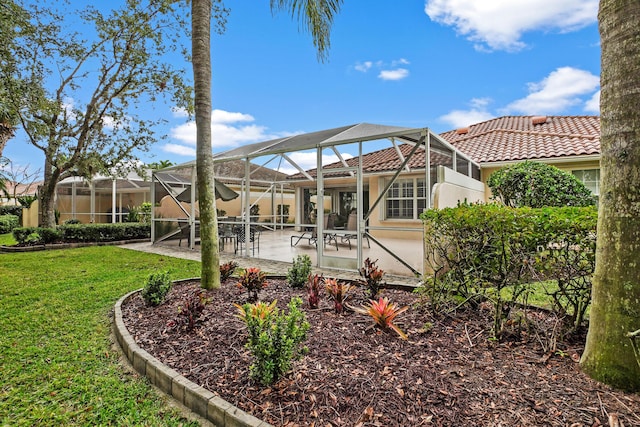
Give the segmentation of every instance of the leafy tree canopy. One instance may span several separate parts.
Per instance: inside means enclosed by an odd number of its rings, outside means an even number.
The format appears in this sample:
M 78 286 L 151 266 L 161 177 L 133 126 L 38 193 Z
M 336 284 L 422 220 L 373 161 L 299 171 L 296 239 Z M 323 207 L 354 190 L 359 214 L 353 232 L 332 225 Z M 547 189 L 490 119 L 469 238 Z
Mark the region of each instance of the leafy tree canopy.
M 489 178 L 487 182 L 493 194 L 493 198 L 503 202 L 506 206 L 539 208 L 543 207 L 586 206 L 595 205 L 595 198 L 582 182 L 578 180 L 575 176 L 556 167 L 538 162 L 526 161 L 514 165 L 505 167 L 493 173 Z
M 45 157 L 43 191 L 40 198 L 46 225 L 54 224 L 53 197 L 56 183 L 65 178 L 73 175 L 89 177 L 98 172 L 114 171 L 121 165 L 134 164 L 139 151 L 148 151 L 158 138 L 153 131 L 165 120 L 160 115 L 148 117 L 139 114 L 160 100 L 191 111 L 191 89 L 186 83 L 185 70 L 176 68 L 164 61 L 167 54 L 176 51 L 186 52 L 180 42 L 189 31 L 182 3 L 175 0 L 127 0 L 121 8 L 105 14 L 97 8 L 90 6 L 81 11 L 66 10 L 61 13 L 54 8 L 60 2 L 25 2 L 19 5 L 28 12 L 29 25 L 12 27 L 12 41 L 2 52 L 2 59 L 10 58 L 13 64 L 0 75 L 0 86 L 6 89 L 8 101 L 18 116 L 19 124 L 25 132 L 30 143 L 42 151 Z

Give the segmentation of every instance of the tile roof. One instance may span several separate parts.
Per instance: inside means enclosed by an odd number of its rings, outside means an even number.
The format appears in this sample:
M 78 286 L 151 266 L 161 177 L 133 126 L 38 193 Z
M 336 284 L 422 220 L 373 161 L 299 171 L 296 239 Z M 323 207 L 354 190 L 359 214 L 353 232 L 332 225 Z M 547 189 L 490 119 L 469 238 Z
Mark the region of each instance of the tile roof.
M 363 174 L 398 170 L 397 169 L 401 166 L 402 162 L 394 147 L 383 149 L 362 155 L 363 163 Z M 407 165 L 412 169 L 424 169 L 425 165 L 425 157 L 423 148 L 419 148 L 418 150 L 410 160 Z M 347 172 L 327 172 L 332 169 L 344 167 L 341 161 L 323 166 L 323 178 L 331 177 L 348 176 Z M 407 156 L 413 147 L 408 144 L 399 144 L 398 147 L 403 156 Z M 345 160 L 348 166 L 353 167 L 358 167 L 358 158 L 354 157 Z M 317 168 L 306 170 L 312 177 L 317 177 Z M 299 173 L 294 175 L 289 176 L 289 179 L 303 179 L 305 176 Z
M 600 154 L 600 120 L 598 116 L 505 116 L 440 134 L 441 137 L 480 165 L 484 163 L 553 158 Z M 396 171 L 402 163 L 394 148 L 391 147 L 363 155 L 363 173 Z M 425 156 L 419 152 L 409 161 L 409 167 L 413 170 L 425 168 Z M 447 162 L 436 153 L 432 153 L 432 163 L 443 164 Z M 325 171 L 343 166 L 340 161 L 322 167 Z M 411 145 L 403 144 L 398 147 L 405 156 L 411 149 Z M 346 160 L 348 166 L 357 166 L 357 157 Z M 325 177 L 345 176 L 346 173 L 324 173 Z M 287 177 L 291 179 L 300 179 L 305 177 L 300 173 Z M 316 177 L 316 168 L 307 171 L 311 176 Z
M 448 142 L 480 164 L 484 163 L 566 157 L 600 154 L 600 120 L 598 116 L 505 116 L 439 134 Z

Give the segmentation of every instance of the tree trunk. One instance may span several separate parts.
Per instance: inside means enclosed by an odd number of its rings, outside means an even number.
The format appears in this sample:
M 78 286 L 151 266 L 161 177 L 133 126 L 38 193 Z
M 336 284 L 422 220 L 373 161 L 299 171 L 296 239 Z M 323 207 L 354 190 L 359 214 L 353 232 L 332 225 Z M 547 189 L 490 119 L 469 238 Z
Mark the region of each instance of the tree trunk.
M 640 329 L 640 38 L 640 3 L 636 0 L 601 0 L 599 14 L 602 55 L 601 88 L 601 179 L 596 264 L 593 286 L 589 328 L 585 350 L 581 362 L 582 369 L 593 378 L 618 388 L 633 391 L 640 391 L 640 367 L 634 355 L 632 344 L 626 333 Z
M 220 262 L 215 193 L 211 127 L 211 113 L 212 109 L 211 92 L 211 59 L 210 46 L 211 12 L 212 5 L 211 0 L 192 0 L 192 58 L 194 77 L 195 105 L 195 114 L 197 133 L 196 160 L 197 182 L 199 197 L 201 252 L 202 265 L 201 270 L 201 286 L 207 289 L 220 288 L 220 275 L 219 266 Z
M 44 180 L 38 195 L 39 201 L 39 207 L 40 213 L 39 226 L 51 228 L 56 227 L 55 206 L 56 186 L 59 180 L 59 175 L 52 167 L 49 159 L 45 159 L 45 163 Z
M 9 139 L 11 139 L 14 135 L 14 128 L 8 124 L 0 122 L 0 157 L 2 157 L 3 150 L 7 143 Z

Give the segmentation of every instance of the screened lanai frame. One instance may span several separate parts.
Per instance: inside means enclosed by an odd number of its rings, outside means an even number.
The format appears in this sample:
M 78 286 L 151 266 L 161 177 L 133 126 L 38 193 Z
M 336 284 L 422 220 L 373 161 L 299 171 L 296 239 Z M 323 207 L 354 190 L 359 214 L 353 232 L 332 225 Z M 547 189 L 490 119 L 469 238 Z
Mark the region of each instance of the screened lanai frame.
M 241 194 L 244 213 L 249 211 L 251 187 L 250 162 L 259 159 L 266 159 L 263 166 L 278 158 L 285 161 L 297 170 L 303 178 L 297 180 L 289 179 L 276 183 L 281 185 L 303 181 L 315 181 L 317 198 L 324 200 L 325 180 L 341 174 L 355 176 L 357 196 L 356 205 L 357 219 L 357 228 L 355 233 L 357 237 L 356 256 L 353 260 L 333 257 L 326 255 L 322 244 L 316 245 L 317 255 L 317 266 L 322 267 L 333 267 L 355 270 L 363 264 L 363 237 L 367 237 L 417 275 L 421 274 L 417 270 L 405 262 L 379 240 L 370 234 L 371 230 L 398 229 L 393 227 L 369 226 L 367 220 L 376 207 L 382 202 L 389 189 L 402 173 L 409 170 L 409 162 L 413 156 L 423 153 L 424 157 L 427 207 L 432 206 L 431 189 L 435 181 L 431 160 L 431 157 L 444 159 L 445 163 L 439 163 L 475 179 L 479 179 L 479 166 L 469 158 L 428 128 L 409 128 L 362 123 L 282 138 L 247 145 L 214 155 L 214 163 L 236 160 L 244 160 L 246 165 Z M 365 213 L 363 205 L 363 148 L 364 143 L 382 140 L 390 140 L 397 153 L 401 163 L 375 201 Z M 296 163 L 292 158 L 291 153 L 316 149 L 316 173 L 315 177 Z M 349 165 L 337 148 L 347 144 L 358 144 L 357 166 Z M 324 172 L 322 158 L 324 149 L 331 149 L 340 160 L 338 166 L 334 166 Z M 298 229 L 314 227 L 318 236 L 325 235 L 323 220 L 315 224 L 307 224 L 296 219 L 294 226 Z M 167 172 L 185 169 L 191 170 L 191 182 L 196 183 L 194 162 L 185 163 L 162 170 Z M 250 216 L 245 214 L 241 219 L 242 225 L 245 229 L 245 235 L 249 235 L 252 224 Z M 399 151 L 398 142 L 413 145 L 412 149 L 406 157 Z M 322 218 L 324 213 L 323 204 L 317 203 L 316 218 Z M 195 237 L 196 220 L 191 220 L 191 235 Z M 407 228 L 402 231 L 421 231 L 421 228 Z M 253 256 L 249 252 L 245 251 L 243 256 Z

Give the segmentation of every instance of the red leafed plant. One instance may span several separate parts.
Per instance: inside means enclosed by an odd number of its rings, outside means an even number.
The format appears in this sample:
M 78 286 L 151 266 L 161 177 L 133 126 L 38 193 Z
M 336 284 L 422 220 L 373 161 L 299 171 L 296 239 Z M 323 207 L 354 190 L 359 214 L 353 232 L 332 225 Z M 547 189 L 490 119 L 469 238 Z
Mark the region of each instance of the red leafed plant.
M 337 279 L 331 279 L 327 278 L 325 281 L 326 289 L 334 303 L 334 309 L 336 313 L 340 314 L 343 312 L 345 303 L 350 296 L 349 293 L 353 288 L 353 286 L 346 284 L 342 282 L 338 282 Z
M 382 285 L 382 280 L 385 272 L 376 265 L 377 260 L 372 262 L 368 257 L 364 262 L 364 267 L 359 269 L 360 276 L 364 278 L 364 283 L 369 292 L 369 297 L 373 299 L 377 298 L 379 292 Z
M 408 337 L 398 326 L 393 323 L 394 319 L 409 308 L 408 306 L 397 308 L 395 303 L 391 303 L 386 297 L 384 298 L 380 297 L 378 301 L 371 300 L 368 305 L 364 305 L 363 308 L 355 308 L 356 311 L 362 314 L 367 314 L 371 316 L 376 324 L 383 330 L 388 330 L 390 329 L 396 332 L 401 338 L 406 340 Z
M 324 279 L 322 275 L 314 274 L 316 275 L 309 275 L 307 286 L 308 303 L 310 308 L 318 308 L 319 303 L 321 286 L 324 282 Z
M 238 263 L 234 261 L 230 261 L 221 265 L 220 266 L 220 278 L 221 282 L 223 282 L 230 278 L 233 274 L 238 266 Z
M 248 301 L 253 302 L 258 301 L 258 293 L 261 289 L 265 287 L 267 283 L 267 275 L 258 268 L 252 267 L 254 268 L 248 268 L 240 274 L 240 280 L 237 286 L 246 288 L 248 292 Z
M 206 297 L 205 292 L 199 290 L 190 294 L 184 299 L 181 302 L 178 309 L 180 316 L 174 323 L 183 326 L 185 330 L 192 331 L 197 323 L 202 320 L 202 314 L 207 304 L 210 303 L 211 299 Z

